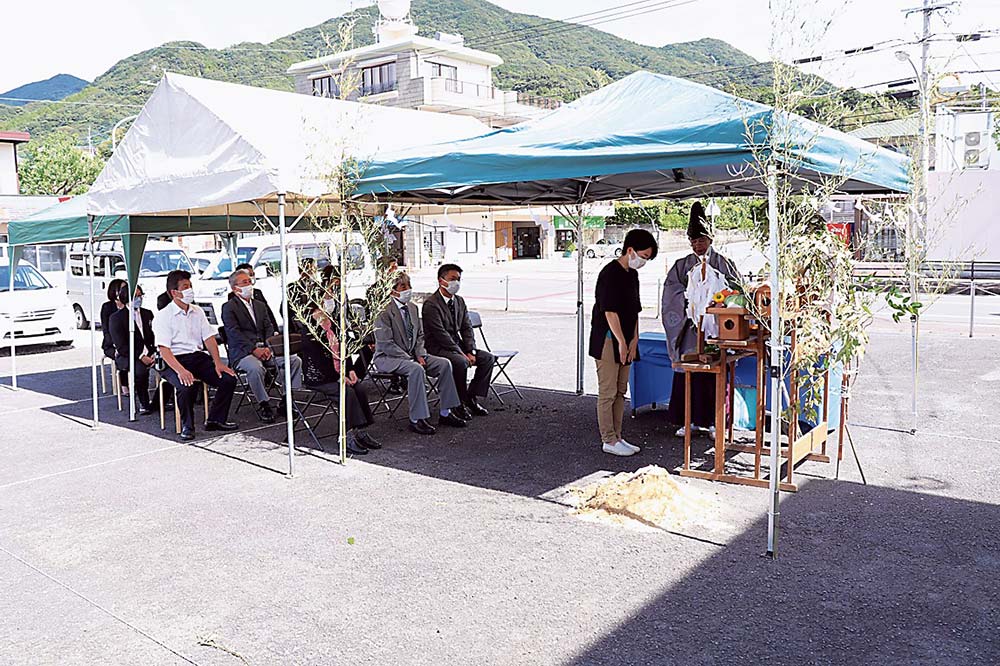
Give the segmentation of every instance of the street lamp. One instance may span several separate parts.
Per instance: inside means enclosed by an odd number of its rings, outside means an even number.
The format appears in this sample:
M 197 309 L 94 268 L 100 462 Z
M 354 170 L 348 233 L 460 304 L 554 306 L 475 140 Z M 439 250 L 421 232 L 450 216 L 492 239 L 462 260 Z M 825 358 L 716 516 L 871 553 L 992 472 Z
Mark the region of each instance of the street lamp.
M 920 112 L 919 121 L 920 151 L 919 174 L 914 183 L 916 189 L 917 209 L 909 218 L 907 243 L 910 250 L 909 282 L 911 299 L 919 302 L 917 294 L 917 272 L 919 268 L 919 260 L 918 243 L 926 232 L 928 212 L 928 188 L 930 144 L 929 137 L 930 112 L 929 95 L 926 69 L 919 69 L 906 51 L 895 51 L 895 57 L 902 62 L 908 62 L 916 75 L 920 97 Z M 911 432 L 916 432 L 917 414 L 918 349 L 919 312 L 911 315 L 912 394 L 911 410 L 912 416 Z M 920 220 L 920 229 L 916 230 L 916 218 L 919 214 Z

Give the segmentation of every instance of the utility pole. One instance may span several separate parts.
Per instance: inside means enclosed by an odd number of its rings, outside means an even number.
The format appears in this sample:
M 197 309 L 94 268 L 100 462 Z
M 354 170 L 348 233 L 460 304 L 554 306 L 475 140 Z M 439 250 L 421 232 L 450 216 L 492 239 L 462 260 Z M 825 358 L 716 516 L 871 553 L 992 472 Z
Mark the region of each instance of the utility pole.
M 931 0 L 923 0 L 922 7 L 906 10 L 906 16 L 916 13 L 922 13 L 921 56 L 918 75 L 920 95 L 919 134 L 919 176 L 915 179 L 917 207 L 910 217 L 911 221 L 907 243 L 911 253 L 909 260 L 909 284 L 911 299 L 916 302 L 920 302 L 918 291 L 918 275 L 927 228 L 930 151 L 930 81 L 929 64 L 932 16 L 937 12 L 949 9 L 954 2 L 936 3 Z M 915 433 L 917 428 L 918 410 L 917 404 L 919 367 L 919 312 L 911 316 L 911 347 L 912 379 L 911 408 L 911 433 Z M 905 59 L 913 63 L 904 52 Z

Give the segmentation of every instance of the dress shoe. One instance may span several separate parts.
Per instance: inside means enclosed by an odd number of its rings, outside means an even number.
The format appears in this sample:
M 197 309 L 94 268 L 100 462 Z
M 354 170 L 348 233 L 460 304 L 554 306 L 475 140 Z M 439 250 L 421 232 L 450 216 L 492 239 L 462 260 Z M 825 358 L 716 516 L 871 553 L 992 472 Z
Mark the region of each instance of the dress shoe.
M 374 450 L 382 448 L 382 445 L 364 430 L 356 432 L 356 439 L 364 448 Z
M 346 449 L 349 454 L 357 456 L 365 455 L 369 452 L 362 446 L 358 443 L 355 432 L 350 432 L 347 434 Z
M 218 422 L 210 421 L 205 423 L 205 431 L 234 431 L 239 429 L 238 424 L 231 422 Z
M 142 416 L 147 416 L 153 414 L 154 412 L 153 408 L 150 405 L 140 406 L 140 407 L 137 411 L 137 415 Z
M 258 413 L 260 421 L 266 424 L 270 424 L 275 422 L 275 416 L 268 401 L 259 403 L 258 408 Z
M 472 415 L 465 406 L 458 406 L 450 410 L 451 414 L 458 417 L 465 421 L 472 421 Z
M 411 421 L 409 424 L 409 429 L 417 434 L 426 435 L 432 435 L 436 432 L 435 428 L 428 423 L 424 418 L 415 422 Z
M 467 403 L 466 408 L 472 415 L 479 416 L 485 416 L 489 414 L 489 411 L 475 400 L 473 400 Z
M 195 432 L 194 428 L 189 428 L 185 427 L 184 429 L 183 427 L 179 436 L 181 441 L 191 441 L 195 439 Z
M 451 412 L 446 416 L 441 416 L 439 419 L 439 425 L 447 425 L 452 427 L 461 428 L 467 427 L 467 422 L 453 414 Z

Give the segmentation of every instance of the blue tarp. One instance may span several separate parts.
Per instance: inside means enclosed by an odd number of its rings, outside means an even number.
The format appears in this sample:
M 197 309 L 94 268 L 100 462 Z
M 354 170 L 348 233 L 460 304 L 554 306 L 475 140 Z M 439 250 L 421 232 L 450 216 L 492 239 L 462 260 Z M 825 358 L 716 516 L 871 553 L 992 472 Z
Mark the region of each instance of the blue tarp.
M 756 166 L 773 153 L 800 186 L 818 182 L 824 176 L 844 179 L 840 192 L 906 192 L 909 188 L 909 160 L 905 156 L 799 117 L 686 80 L 639 71 L 540 118 L 472 138 L 384 154 L 368 166 L 358 194 L 410 194 L 414 200 L 472 203 L 557 203 L 651 197 L 765 193 Z

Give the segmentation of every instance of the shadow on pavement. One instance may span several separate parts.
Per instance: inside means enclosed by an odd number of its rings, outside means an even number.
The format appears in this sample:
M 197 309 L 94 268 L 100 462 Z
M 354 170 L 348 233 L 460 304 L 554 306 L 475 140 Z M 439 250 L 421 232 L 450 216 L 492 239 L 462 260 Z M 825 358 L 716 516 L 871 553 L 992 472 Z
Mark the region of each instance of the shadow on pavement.
M 983 664 L 1000 662 L 1000 595 L 995 581 L 1000 580 L 1000 506 L 881 487 L 819 480 L 811 482 L 807 491 L 784 496 L 781 527 L 790 546 L 776 562 L 762 556 L 767 519 L 760 520 L 712 558 L 699 565 L 678 584 L 666 590 L 617 629 L 588 647 L 569 663 L 576 665 L 612 664 L 771 663 L 876 664 Z

